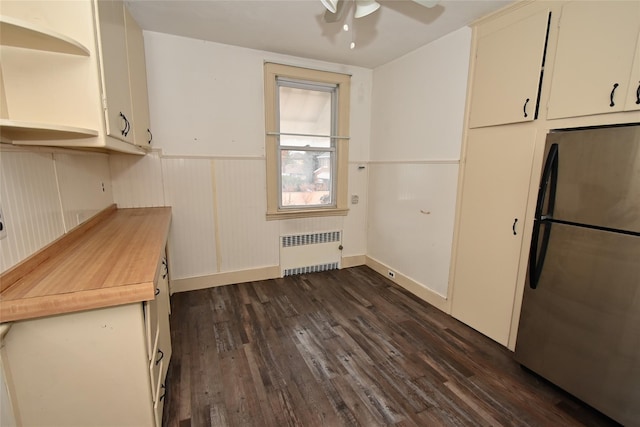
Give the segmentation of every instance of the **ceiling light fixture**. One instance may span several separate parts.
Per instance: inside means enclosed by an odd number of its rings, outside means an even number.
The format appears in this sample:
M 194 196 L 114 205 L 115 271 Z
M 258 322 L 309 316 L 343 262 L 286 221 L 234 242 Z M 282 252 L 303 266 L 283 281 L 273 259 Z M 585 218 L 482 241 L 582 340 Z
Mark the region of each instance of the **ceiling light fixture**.
M 356 5 L 356 8 L 354 14 L 354 18 L 359 18 L 367 16 L 376 11 L 380 8 L 380 4 L 374 0 L 353 0 Z M 343 4 L 351 0 L 320 0 L 324 7 L 332 14 L 336 14 L 341 11 Z M 439 0 L 411 0 L 414 2 L 422 6 L 429 8 L 436 6 L 439 2 Z M 327 20 L 327 22 L 335 22 L 335 20 Z
M 380 8 L 380 4 L 373 0 L 355 0 L 356 6 L 355 12 L 354 14 L 354 18 L 359 18 L 367 16 L 374 12 Z
M 350 28 L 348 24 L 343 24 L 343 29 L 345 32 L 352 31 L 352 39 L 350 45 L 350 49 L 354 49 L 356 45 L 355 42 L 354 27 L 355 21 L 353 20 L 367 16 L 375 12 L 380 8 L 380 4 L 375 0 L 352 0 L 355 5 L 355 9 Z M 347 7 L 345 4 L 352 4 L 347 0 L 320 0 L 323 5 L 328 11 L 324 16 L 325 22 L 332 23 L 342 21 L 344 12 Z M 439 0 L 411 0 L 414 2 L 425 7 L 430 8 L 438 4 Z

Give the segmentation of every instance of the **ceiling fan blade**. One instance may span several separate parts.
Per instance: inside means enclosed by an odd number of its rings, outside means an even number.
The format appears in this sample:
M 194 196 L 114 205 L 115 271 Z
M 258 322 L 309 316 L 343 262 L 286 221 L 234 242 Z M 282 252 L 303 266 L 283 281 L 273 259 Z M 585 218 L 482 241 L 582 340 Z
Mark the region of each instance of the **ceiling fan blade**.
M 347 0 L 340 0 L 342 1 L 337 1 L 335 14 L 328 10 L 325 12 L 324 17 L 325 22 L 330 23 L 341 21 L 347 8 L 346 4 L 349 3 Z
M 414 1 L 414 2 L 419 4 L 422 6 L 429 8 L 433 7 L 439 3 L 439 0 L 411 0 Z
M 337 4 L 339 0 L 321 0 L 321 2 L 326 9 L 330 12 L 332 13 L 336 13 Z
M 356 10 L 354 14 L 354 18 L 359 18 L 367 16 L 376 11 L 380 8 L 380 4 L 373 0 L 356 0 Z

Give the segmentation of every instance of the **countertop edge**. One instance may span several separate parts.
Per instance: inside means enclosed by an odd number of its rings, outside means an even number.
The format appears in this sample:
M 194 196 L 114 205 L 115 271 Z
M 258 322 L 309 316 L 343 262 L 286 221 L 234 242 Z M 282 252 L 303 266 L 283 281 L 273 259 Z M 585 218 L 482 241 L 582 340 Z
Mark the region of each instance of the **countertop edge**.
M 0 301 L 0 322 L 11 322 L 82 311 L 140 302 L 154 299 L 155 289 L 154 283 L 129 284 L 122 286 L 89 290 L 37 297 L 8 301 Z
M 95 288 L 62 290 L 55 293 L 27 296 L 15 299 L 7 297 L 5 300 L 0 292 L 0 323 L 32 319 L 63 314 L 141 302 L 155 299 L 155 283 L 158 279 L 158 269 L 154 268 L 154 274 L 144 274 L 135 281 L 124 280 L 120 283 Z M 168 236 L 171 220 L 171 207 L 134 208 L 116 209 L 115 205 L 111 205 L 77 228 L 48 245 L 18 265 L 18 275 L 15 267 L 0 275 L 4 279 L 8 276 L 15 280 L 8 286 L 3 286 L 3 291 L 16 288 L 24 278 L 37 273 L 41 265 L 55 261 L 56 248 L 74 245 L 82 241 L 90 241 L 96 233 L 92 229 L 100 230 L 101 224 L 111 221 L 119 213 L 126 215 L 139 216 L 139 212 L 148 209 L 150 213 L 156 210 L 155 215 L 158 220 L 153 234 L 148 236 L 152 244 L 148 245 L 144 257 L 145 270 L 150 272 L 152 264 L 156 265 L 161 261 Z M 160 216 L 156 215 L 158 209 L 166 210 Z

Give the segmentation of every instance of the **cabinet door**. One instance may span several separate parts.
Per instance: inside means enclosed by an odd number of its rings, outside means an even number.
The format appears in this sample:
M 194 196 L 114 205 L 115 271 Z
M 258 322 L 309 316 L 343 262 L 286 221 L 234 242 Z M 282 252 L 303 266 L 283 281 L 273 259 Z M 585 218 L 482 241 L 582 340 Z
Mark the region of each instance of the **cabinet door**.
M 154 418 L 147 362 L 141 304 L 129 304 L 119 306 L 27 320 L 13 323 L 2 348 L 2 361 L 13 386 L 12 400 L 19 426 L 153 426 Z
M 631 72 L 629 86 L 626 98 L 625 111 L 640 110 L 640 30 L 638 33 L 638 38 L 636 44 L 636 52 Z
M 472 86 L 469 127 L 477 127 L 529 121 L 534 120 L 538 98 L 539 86 L 544 57 L 549 16 L 549 10 L 542 10 L 508 26 L 479 38 L 477 44 L 475 64 Z
M 563 6 L 560 22 L 559 35 L 548 110 L 548 118 L 553 119 L 623 111 L 627 95 L 630 91 L 629 82 L 634 56 L 638 54 L 636 45 L 640 28 L 640 1 L 608 1 L 596 2 L 574 1 Z M 631 82 L 636 87 L 640 78 L 637 73 Z
M 452 300 L 452 315 L 458 319 L 503 345 L 507 345 L 510 330 L 523 233 L 535 142 L 536 130 L 530 126 L 470 130 L 468 137 L 462 196 L 458 244 Z
M 158 316 L 159 320 L 158 324 L 159 334 L 159 347 L 162 352 L 166 367 L 168 367 L 172 352 L 169 315 L 170 311 L 170 301 L 168 284 L 169 282 L 168 275 L 169 277 L 166 255 L 162 259 L 158 281 L 158 285 L 159 293 L 157 297 L 158 309 Z
M 133 142 L 137 145 L 144 147 L 149 147 L 151 143 L 151 137 L 148 101 L 148 95 L 145 56 L 143 35 L 142 31 L 125 6 L 124 10 L 126 30 L 127 52 L 129 70 L 130 94 L 133 114 L 132 121 Z
M 100 60 L 102 71 L 103 89 L 103 106 L 105 110 L 106 126 L 108 135 L 127 142 L 133 142 L 132 121 L 132 110 L 129 79 L 124 11 L 124 4 L 118 0 L 96 0 L 97 25 L 99 32 Z

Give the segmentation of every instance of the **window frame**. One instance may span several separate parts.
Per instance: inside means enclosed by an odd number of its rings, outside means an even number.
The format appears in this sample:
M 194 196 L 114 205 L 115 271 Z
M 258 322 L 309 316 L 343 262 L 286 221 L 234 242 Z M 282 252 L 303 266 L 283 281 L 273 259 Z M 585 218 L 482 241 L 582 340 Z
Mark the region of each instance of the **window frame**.
M 268 220 L 328 216 L 347 215 L 348 211 L 347 197 L 348 189 L 349 116 L 350 100 L 350 75 L 266 62 L 264 66 L 265 112 L 265 150 L 266 164 L 267 208 L 266 216 Z M 330 136 L 335 148 L 335 175 L 332 179 L 335 187 L 334 193 L 335 201 L 332 206 L 288 207 L 281 207 L 281 182 L 279 130 L 278 78 L 289 80 L 336 86 L 336 134 Z

